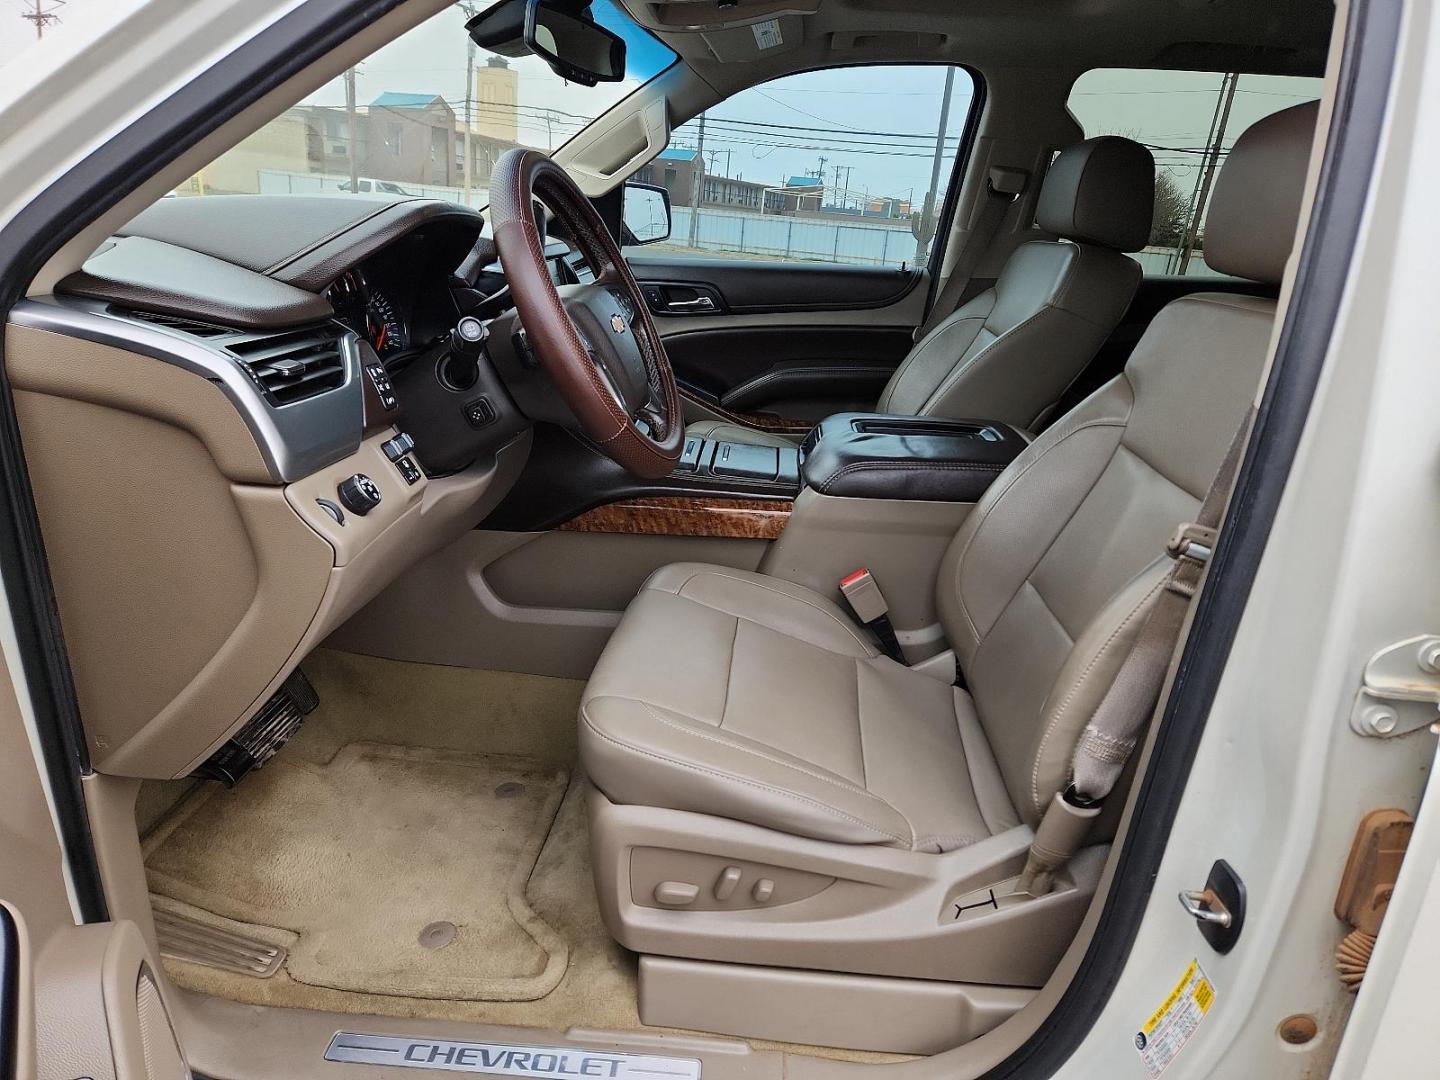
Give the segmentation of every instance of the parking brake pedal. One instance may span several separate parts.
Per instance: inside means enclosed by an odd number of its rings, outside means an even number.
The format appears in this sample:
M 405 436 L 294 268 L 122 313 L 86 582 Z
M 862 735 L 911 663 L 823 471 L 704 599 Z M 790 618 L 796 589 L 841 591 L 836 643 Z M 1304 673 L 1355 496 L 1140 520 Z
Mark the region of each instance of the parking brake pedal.
M 307 678 L 298 668 L 287 678 L 263 708 L 193 773 L 197 778 L 219 781 L 232 788 L 251 770 L 263 767 L 285 744 L 298 728 L 305 717 L 319 705 L 318 695 Z

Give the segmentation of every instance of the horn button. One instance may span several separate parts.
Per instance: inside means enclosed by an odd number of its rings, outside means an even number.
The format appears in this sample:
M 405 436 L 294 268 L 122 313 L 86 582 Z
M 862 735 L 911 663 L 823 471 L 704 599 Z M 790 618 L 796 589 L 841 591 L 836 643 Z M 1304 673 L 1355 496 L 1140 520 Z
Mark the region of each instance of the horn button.
M 632 416 L 650 401 L 651 389 L 644 357 L 632 325 L 634 314 L 633 304 L 621 293 L 596 285 L 561 286 L 557 291 L 588 352 L 627 414 Z

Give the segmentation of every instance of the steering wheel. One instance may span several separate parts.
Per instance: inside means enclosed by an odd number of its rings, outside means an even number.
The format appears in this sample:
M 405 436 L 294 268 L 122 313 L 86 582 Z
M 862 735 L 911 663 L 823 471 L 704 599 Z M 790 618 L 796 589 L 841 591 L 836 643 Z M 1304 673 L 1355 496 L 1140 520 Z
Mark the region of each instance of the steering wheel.
M 512 149 L 497 162 L 490 187 L 490 210 L 494 239 L 518 315 L 535 356 L 587 436 L 608 456 L 639 478 L 657 479 L 672 472 L 684 442 L 684 418 L 672 369 L 637 284 L 595 208 L 564 171 L 546 155 L 533 149 Z M 593 283 L 557 288 L 551 277 L 532 205 L 537 196 L 560 221 L 595 274 Z

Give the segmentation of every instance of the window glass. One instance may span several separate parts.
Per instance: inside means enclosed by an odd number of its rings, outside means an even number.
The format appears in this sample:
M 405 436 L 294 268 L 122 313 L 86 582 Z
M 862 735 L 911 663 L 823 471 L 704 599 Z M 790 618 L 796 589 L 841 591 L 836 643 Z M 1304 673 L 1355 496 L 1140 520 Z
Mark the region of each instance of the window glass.
M 667 47 L 639 27 L 611 0 L 594 0 L 591 10 L 596 20 L 627 40 L 626 78 L 588 88 L 561 79 L 538 57 L 506 58 L 474 46 L 463 26 L 470 17 L 489 6 L 492 0 L 466 0 L 451 6 L 400 37 L 271 122 L 177 188 L 174 196 L 232 193 L 287 194 L 345 191 L 381 192 L 443 198 L 477 207 L 486 205 L 492 165 L 508 150 L 519 145 L 553 151 L 625 96 L 675 62 Z
M 1205 266 L 1203 220 L 1215 174 L 1238 136 L 1259 119 L 1293 105 L 1319 98 L 1323 85 L 1321 79 L 1227 73 L 1124 69 L 1096 69 L 1083 74 L 1072 87 L 1068 105 L 1087 137 L 1105 134 L 1123 135 L 1147 146 L 1154 154 L 1157 166 L 1155 209 L 1149 246 L 1135 256 L 1147 275 L 1223 276 Z
M 892 266 L 924 264 L 928 260 L 961 139 L 974 100 L 974 86 L 966 70 L 938 65 L 875 65 L 802 73 L 744 90 L 672 132 L 669 147 L 632 177 L 637 181 L 665 186 L 670 196 L 674 223 L 669 240 L 651 249 L 773 260 Z

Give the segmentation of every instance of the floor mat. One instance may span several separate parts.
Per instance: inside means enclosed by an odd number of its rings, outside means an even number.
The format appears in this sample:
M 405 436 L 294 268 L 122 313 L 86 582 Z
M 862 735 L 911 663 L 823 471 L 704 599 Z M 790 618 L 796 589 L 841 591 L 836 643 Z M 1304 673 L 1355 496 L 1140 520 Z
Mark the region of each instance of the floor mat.
M 569 781 L 566 771 L 533 759 L 358 742 L 345 746 L 325 765 L 282 756 L 229 792 L 211 784 L 185 801 L 148 836 L 145 849 L 150 888 L 166 906 L 221 925 L 227 920 L 249 925 L 259 937 L 289 945 L 284 975 L 297 984 L 376 995 L 456 1001 L 524 1002 L 545 997 L 563 980 L 571 955 L 565 938 L 531 908 L 525 892 Z M 437 949 L 420 944 L 420 933 L 430 923 L 454 923 L 454 939 Z

